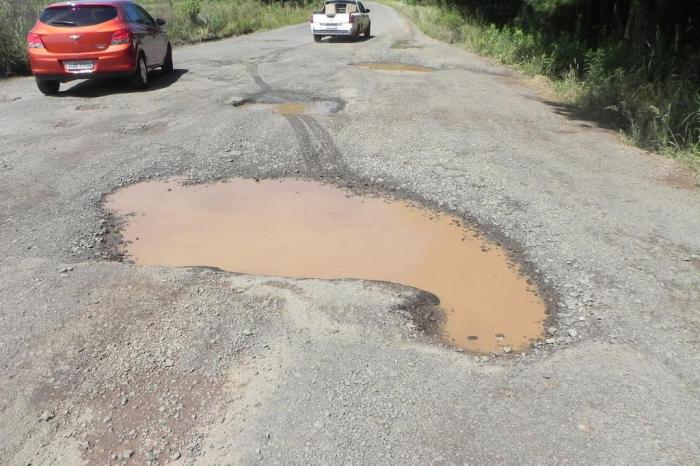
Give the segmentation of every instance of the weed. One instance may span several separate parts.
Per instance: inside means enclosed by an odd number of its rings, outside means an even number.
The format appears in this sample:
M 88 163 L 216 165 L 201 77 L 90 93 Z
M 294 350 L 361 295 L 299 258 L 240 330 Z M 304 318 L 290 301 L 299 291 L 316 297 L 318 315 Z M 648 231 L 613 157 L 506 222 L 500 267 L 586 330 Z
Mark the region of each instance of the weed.
M 516 18 L 499 24 L 486 21 L 472 10 L 451 3 L 411 0 L 385 0 L 408 16 L 428 35 L 439 40 L 460 45 L 512 66 L 529 75 L 542 75 L 549 79 L 560 99 L 584 112 L 621 128 L 629 140 L 642 147 L 688 161 L 695 167 L 700 167 L 700 84 L 696 72 L 700 65 L 700 56 L 691 51 L 688 59 L 681 66 L 666 39 L 657 31 L 655 40 L 636 44 L 631 51 L 625 43 L 612 41 L 593 47 L 579 38 L 586 35 L 577 30 L 569 34 L 549 35 L 545 32 L 549 26 L 538 24 L 536 19 L 518 16 L 518 10 L 509 13 Z M 562 0 L 525 0 L 532 10 L 530 14 L 550 14 L 563 4 Z

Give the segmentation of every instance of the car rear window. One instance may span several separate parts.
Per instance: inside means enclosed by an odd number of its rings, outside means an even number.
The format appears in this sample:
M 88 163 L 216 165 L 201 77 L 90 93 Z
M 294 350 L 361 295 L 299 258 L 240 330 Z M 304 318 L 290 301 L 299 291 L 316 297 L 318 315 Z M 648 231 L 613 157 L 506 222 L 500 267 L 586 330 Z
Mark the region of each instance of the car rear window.
M 78 5 L 72 6 L 64 6 L 52 7 L 45 9 L 39 18 L 41 22 L 49 25 L 63 27 L 78 27 L 96 25 L 116 18 L 118 13 L 116 8 L 111 6 Z

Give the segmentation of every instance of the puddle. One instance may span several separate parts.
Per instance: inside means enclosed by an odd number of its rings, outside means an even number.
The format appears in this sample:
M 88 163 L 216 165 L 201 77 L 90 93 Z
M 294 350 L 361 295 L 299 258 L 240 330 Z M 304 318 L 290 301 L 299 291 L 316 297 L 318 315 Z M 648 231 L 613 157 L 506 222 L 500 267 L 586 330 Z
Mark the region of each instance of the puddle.
M 182 186 L 175 181 L 141 183 L 127 187 L 109 196 L 106 207 L 127 220 L 122 233 L 127 243 L 127 256 L 137 264 L 172 266 L 212 266 L 231 271 L 263 275 L 328 279 L 355 278 L 394 282 L 429 291 L 438 296 L 446 313 L 445 338 L 457 346 L 477 352 L 501 351 L 506 345 L 517 351 L 541 336 L 545 312 L 544 303 L 526 279 L 510 266 L 504 251 L 461 226 L 457 218 L 423 209 L 409 203 L 362 197 L 329 185 L 303 180 L 268 180 L 257 182 L 245 179 L 235 179 L 229 182 L 194 186 Z
M 337 107 L 336 102 L 326 101 L 321 101 L 317 102 L 288 102 L 272 104 L 268 103 L 245 103 L 237 107 L 252 110 L 270 111 L 284 115 L 315 114 L 326 114 L 335 112 Z
M 397 63 L 361 63 L 354 66 L 362 67 L 373 70 L 384 71 L 397 71 L 420 72 L 431 72 L 435 70 L 433 68 L 425 67 L 417 65 L 413 65 Z

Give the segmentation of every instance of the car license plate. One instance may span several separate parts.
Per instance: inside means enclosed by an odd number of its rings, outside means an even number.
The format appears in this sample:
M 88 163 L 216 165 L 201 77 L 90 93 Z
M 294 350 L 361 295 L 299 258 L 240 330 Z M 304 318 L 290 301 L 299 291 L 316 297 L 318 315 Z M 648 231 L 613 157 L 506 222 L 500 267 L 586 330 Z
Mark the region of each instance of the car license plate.
M 337 29 L 337 25 L 335 24 L 326 24 L 323 26 L 327 29 Z
M 80 60 L 76 61 L 65 61 L 64 66 L 65 70 L 69 72 L 83 72 L 92 71 L 94 68 L 94 62 L 91 60 Z

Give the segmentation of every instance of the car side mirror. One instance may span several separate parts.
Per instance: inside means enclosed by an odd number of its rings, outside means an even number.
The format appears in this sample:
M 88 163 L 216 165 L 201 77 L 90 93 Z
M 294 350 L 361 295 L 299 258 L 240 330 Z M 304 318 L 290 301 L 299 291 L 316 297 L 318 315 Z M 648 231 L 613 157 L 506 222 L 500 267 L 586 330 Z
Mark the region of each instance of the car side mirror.
M 164 26 L 166 23 L 167 22 L 163 19 L 159 18 L 156 19 L 156 24 L 159 26 Z
M 369 11 L 371 10 L 366 8 L 365 11 L 367 13 L 371 12 Z

